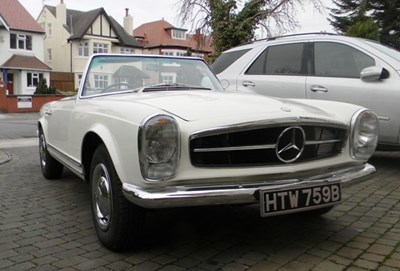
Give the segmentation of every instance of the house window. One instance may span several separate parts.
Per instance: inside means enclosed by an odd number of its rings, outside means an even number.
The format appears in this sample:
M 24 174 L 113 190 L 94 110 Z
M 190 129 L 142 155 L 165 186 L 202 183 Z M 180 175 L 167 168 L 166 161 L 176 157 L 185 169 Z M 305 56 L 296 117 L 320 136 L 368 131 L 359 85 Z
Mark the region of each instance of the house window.
M 10 48 L 13 49 L 23 50 L 27 50 L 31 51 L 32 49 L 32 36 L 23 34 L 20 34 L 10 33 Z
M 163 73 L 162 76 L 162 83 L 165 84 L 174 84 L 176 80 L 176 74 L 174 73 Z
M 187 51 L 181 50 L 162 50 L 163 55 L 176 56 L 185 56 L 187 55 Z
M 121 54 L 132 54 L 133 52 L 133 50 L 128 48 L 121 48 L 120 51 Z
M 101 88 L 103 89 L 107 87 L 108 85 L 108 76 L 106 75 L 94 75 L 94 78 L 95 88 Z
M 51 61 L 52 61 L 52 50 L 50 47 L 48 50 L 47 48 L 48 54 L 48 60 Z
M 53 24 L 49 23 L 47 25 L 47 34 L 49 37 L 52 36 L 52 25 Z
M 93 51 L 94 55 L 96 53 L 108 53 L 108 44 L 100 43 L 94 43 L 93 46 Z
M 186 35 L 185 31 L 174 29 L 172 31 L 172 38 L 175 39 L 179 39 L 184 40 L 186 39 Z
M 43 80 L 43 73 L 27 73 L 27 87 L 36 87 L 39 83 L 40 80 Z
M 88 43 L 87 41 L 83 41 L 79 43 L 78 51 L 78 55 L 84 57 L 90 56 L 89 55 L 89 48 Z

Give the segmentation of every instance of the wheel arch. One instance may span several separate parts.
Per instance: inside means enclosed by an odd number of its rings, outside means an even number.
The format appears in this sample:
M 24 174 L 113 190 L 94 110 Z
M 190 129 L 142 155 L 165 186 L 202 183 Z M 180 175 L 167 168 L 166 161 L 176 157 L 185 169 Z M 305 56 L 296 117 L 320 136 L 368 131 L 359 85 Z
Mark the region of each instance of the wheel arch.
M 39 131 L 43 131 L 41 132 L 45 133 L 45 127 L 41 120 L 40 119 L 37 123 L 37 136 L 39 135 Z M 46 137 L 46 134 L 45 135 Z
M 100 136 L 96 133 L 92 131 L 86 134 L 83 140 L 81 154 L 82 152 L 82 164 L 85 181 L 89 182 L 90 174 L 90 167 L 93 156 L 95 151 L 99 145 L 104 144 L 104 142 Z
M 92 159 L 95 151 L 99 145 L 104 144 L 113 162 L 114 167 L 118 175 L 122 174 L 121 173 L 121 168 L 118 162 L 118 142 L 113 135 L 112 131 L 101 125 L 98 125 L 92 128 L 91 131 L 87 132 L 82 141 L 81 154 L 82 164 L 85 181 L 89 181 L 90 173 L 90 168 Z

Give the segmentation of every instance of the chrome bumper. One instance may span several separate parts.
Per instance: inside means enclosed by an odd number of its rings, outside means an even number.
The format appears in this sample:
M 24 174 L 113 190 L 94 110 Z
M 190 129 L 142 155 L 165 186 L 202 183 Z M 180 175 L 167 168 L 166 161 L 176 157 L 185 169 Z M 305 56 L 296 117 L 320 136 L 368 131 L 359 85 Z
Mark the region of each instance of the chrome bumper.
M 125 197 L 131 202 L 137 205 L 147 208 L 162 208 L 175 207 L 198 206 L 228 204 L 237 204 L 259 202 L 259 190 L 273 190 L 281 188 L 285 188 L 289 189 L 293 186 L 299 187 L 340 181 L 343 187 L 364 180 L 364 178 L 375 171 L 375 167 L 369 164 L 352 167 L 320 175 L 302 179 L 293 179 L 273 181 L 269 180 L 264 182 L 229 185 L 221 185 L 177 186 L 152 189 L 145 189 L 129 184 L 123 183 L 123 192 Z

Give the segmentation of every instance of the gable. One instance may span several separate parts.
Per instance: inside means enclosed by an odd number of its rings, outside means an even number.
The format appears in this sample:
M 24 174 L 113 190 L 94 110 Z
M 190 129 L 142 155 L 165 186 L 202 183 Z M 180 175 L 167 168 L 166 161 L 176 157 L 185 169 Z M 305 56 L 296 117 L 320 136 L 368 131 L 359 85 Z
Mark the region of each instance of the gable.
M 99 14 L 96 19 L 92 22 L 91 26 L 87 29 L 86 34 L 87 35 L 97 36 L 111 38 L 116 38 L 117 40 L 117 36 L 110 23 L 106 16 L 103 14 Z

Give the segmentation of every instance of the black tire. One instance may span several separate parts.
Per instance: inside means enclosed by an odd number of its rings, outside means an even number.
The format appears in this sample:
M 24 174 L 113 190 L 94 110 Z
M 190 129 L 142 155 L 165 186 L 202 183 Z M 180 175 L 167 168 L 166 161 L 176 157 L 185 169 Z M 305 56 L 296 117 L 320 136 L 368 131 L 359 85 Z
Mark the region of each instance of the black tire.
M 90 188 L 92 215 L 97 236 L 104 246 L 112 250 L 117 251 L 125 250 L 137 246 L 142 235 L 145 216 L 145 211 L 140 207 L 134 205 L 127 200 L 123 195 L 121 182 L 117 174 L 110 156 L 105 146 L 101 144 L 94 153 L 91 164 L 90 173 Z
M 45 136 L 42 130 L 40 128 L 39 133 L 39 149 L 40 163 L 43 176 L 47 179 L 57 179 L 61 178 L 63 171 L 63 165 L 51 156 L 49 152 L 48 151 Z

